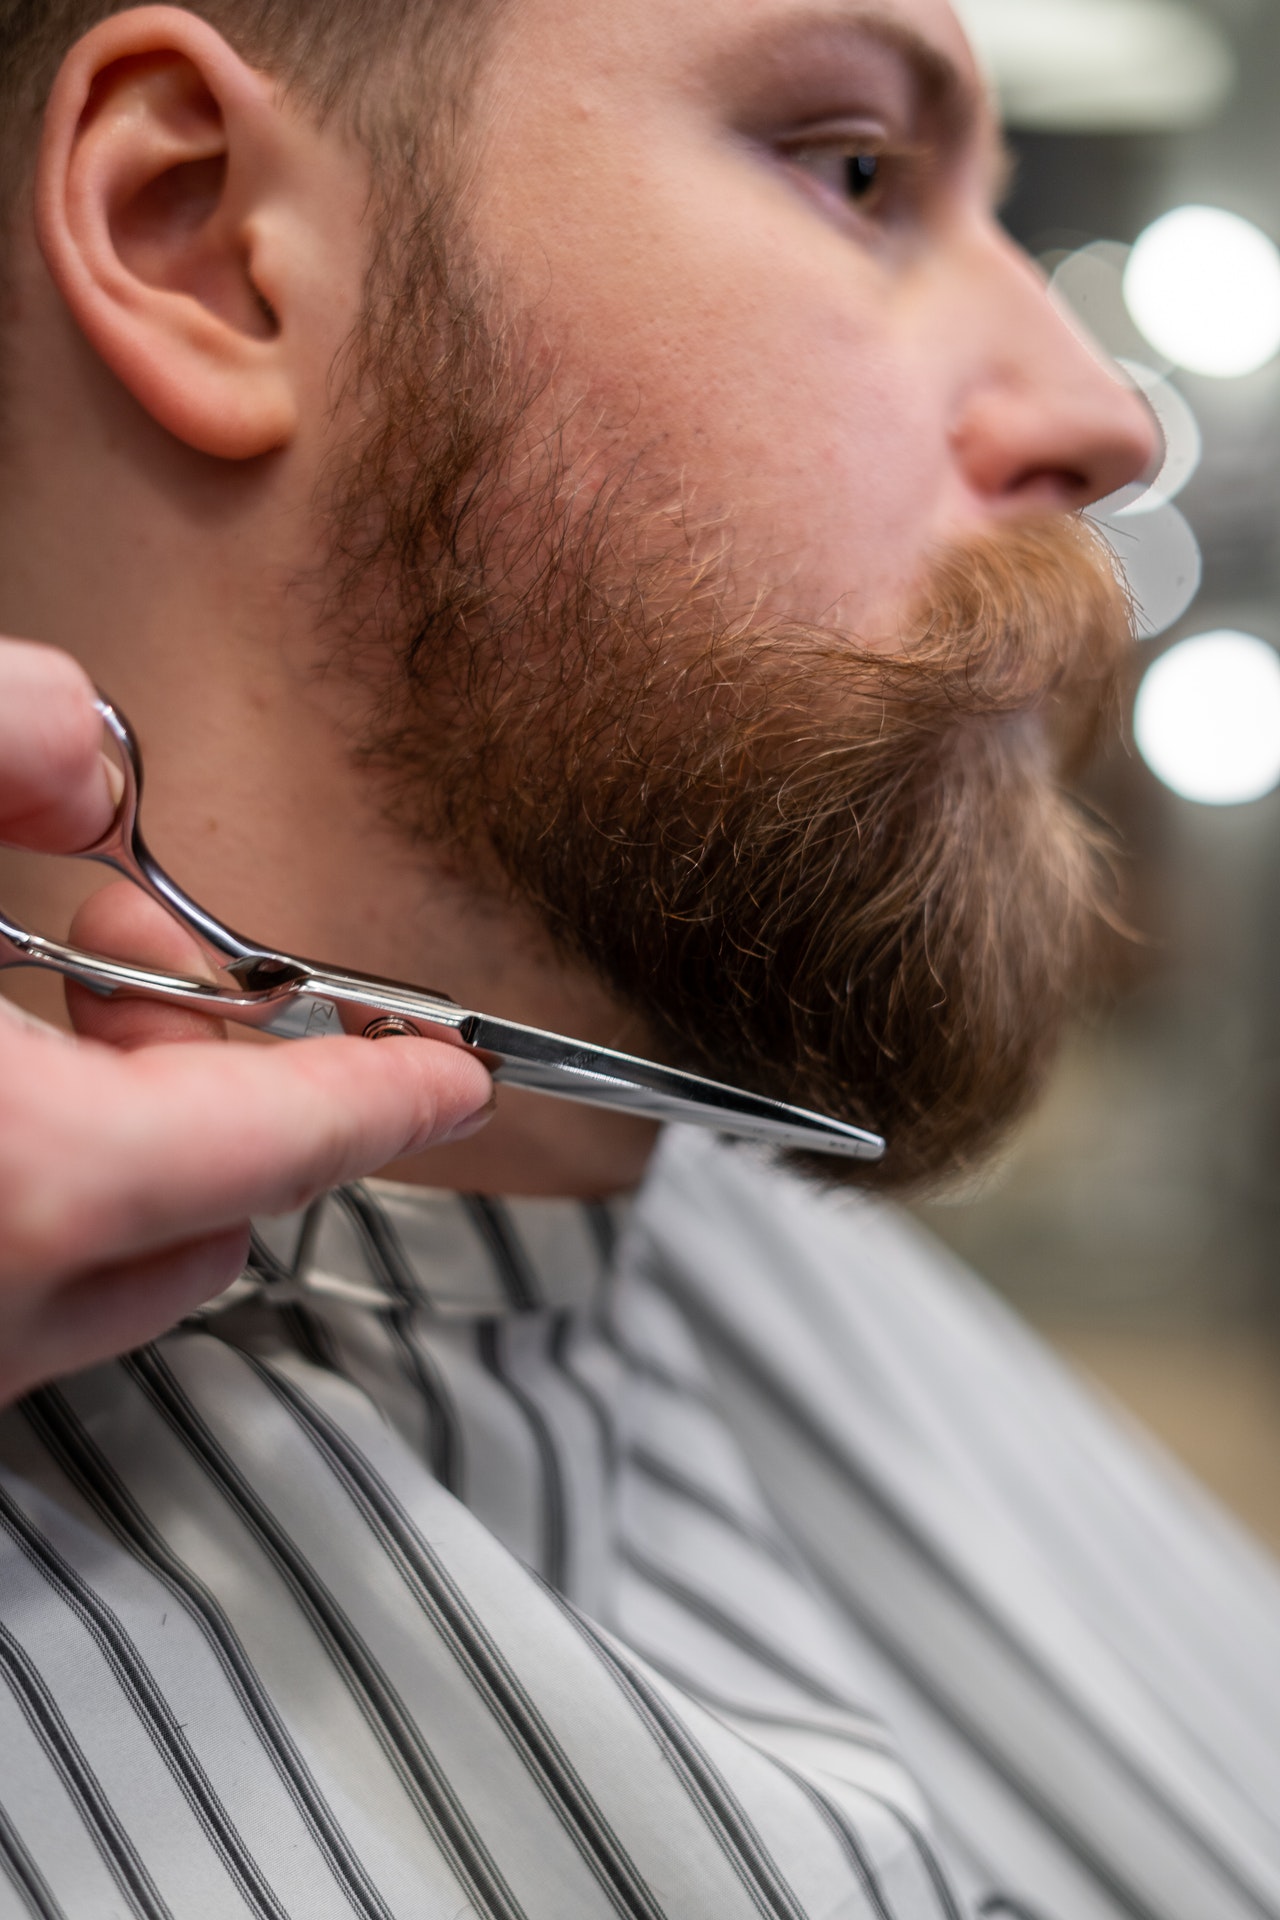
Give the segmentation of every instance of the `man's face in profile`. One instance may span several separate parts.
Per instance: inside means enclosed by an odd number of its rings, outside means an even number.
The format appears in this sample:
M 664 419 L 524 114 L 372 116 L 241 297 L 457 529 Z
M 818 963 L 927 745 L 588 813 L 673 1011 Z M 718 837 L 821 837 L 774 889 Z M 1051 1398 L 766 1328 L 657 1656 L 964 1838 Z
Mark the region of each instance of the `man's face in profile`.
M 667 1053 L 889 1132 L 889 1177 L 912 1179 L 963 1160 L 1025 1102 L 1107 918 L 1104 864 L 1059 782 L 1105 703 L 1127 632 L 1122 598 L 1067 514 L 1130 480 L 1152 452 L 1143 412 L 1069 334 L 993 218 L 999 150 L 962 35 L 944 4 L 912 0 L 874 11 L 769 0 L 523 0 L 500 19 L 473 96 L 444 240 L 395 259 L 396 288 L 370 348 L 379 419 L 353 446 L 338 492 L 334 605 L 396 655 L 368 746 L 403 823 L 460 847 L 647 1019 Z
M 479 98 L 480 182 L 473 220 L 475 246 L 553 369 L 558 396 L 580 406 L 574 439 L 606 473 L 641 449 L 699 522 L 727 514 L 744 587 L 769 580 L 773 608 L 866 633 L 895 622 L 927 556 L 941 544 L 1033 509 L 1080 507 L 1122 482 L 1134 462 L 1136 413 L 1067 338 L 1033 268 L 1011 248 L 992 215 L 1004 172 L 998 136 L 962 33 L 944 0 L 814 6 L 811 0 L 556 0 L 521 0 L 498 28 L 499 59 Z

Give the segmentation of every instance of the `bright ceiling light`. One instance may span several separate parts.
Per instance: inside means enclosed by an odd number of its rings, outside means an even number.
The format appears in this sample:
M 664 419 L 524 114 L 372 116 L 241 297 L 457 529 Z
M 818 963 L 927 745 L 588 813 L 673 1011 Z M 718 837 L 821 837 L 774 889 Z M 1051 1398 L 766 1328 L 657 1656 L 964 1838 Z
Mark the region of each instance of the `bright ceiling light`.
M 1160 355 L 1191 371 L 1222 378 L 1239 377 L 1256 371 L 1280 353 L 1280 254 L 1269 237 L 1237 215 L 1212 207 L 1186 206 L 1162 216 L 1140 236 L 1130 255 L 1124 276 L 1124 295 L 1132 318 Z
M 1202 123 L 1220 110 L 1234 86 L 1237 62 L 1221 28 L 1183 0 L 957 0 L 957 9 L 996 88 L 1004 116 L 1013 126 L 1056 131 L 1124 132 L 1168 130 Z
M 1165 785 L 1184 798 L 1208 805 L 1232 805 L 1262 799 L 1280 785 L 1280 655 L 1261 638 L 1232 631 L 1216 631 L 1179 642 L 1154 662 L 1140 685 L 1134 713 L 1134 736 L 1144 760 Z

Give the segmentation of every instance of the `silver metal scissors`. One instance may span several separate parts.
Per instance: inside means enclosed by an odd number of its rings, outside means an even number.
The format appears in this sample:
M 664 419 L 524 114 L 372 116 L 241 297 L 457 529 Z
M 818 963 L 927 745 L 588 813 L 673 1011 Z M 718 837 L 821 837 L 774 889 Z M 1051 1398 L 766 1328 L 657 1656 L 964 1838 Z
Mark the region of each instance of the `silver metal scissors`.
M 465 1009 L 443 995 L 356 973 L 342 972 L 255 944 L 227 928 L 189 897 L 155 861 L 138 824 L 143 767 L 136 738 L 120 711 L 101 698 L 98 710 L 118 749 L 125 784 L 113 823 L 101 839 L 74 857 L 98 861 L 139 886 L 194 935 L 222 980 L 196 980 L 88 953 L 27 931 L 0 911 L 0 971 L 25 965 L 55 971 L 106 997 L 139 997 L 192 1009 L 287 1039 L 324 1035 L 418 1035 L 465 1046 L 479 1053 L 497 1081 L 596 1106 L 628 1110 L 660 1121 L 676 1120 L 782 1147 L 870 1162 L 883 1158 L 884 1140 L 852 1125 L 643 1059 Z

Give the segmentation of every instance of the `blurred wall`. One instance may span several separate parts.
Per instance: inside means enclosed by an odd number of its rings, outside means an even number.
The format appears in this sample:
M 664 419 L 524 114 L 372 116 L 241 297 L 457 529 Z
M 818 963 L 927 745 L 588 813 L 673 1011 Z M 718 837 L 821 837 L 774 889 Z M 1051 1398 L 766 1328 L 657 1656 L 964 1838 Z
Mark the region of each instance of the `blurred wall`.
M 1280 1548 L 1280 793 L 1234 806 L 1202 806 L 1176 796 L 1146 768 L 1129 739 L 1098 768 L 1094 792 L 1130 846 L 1136 912 L 1145 935 L 1121 1003 L 1073 1036 L 1043 1104 L 981 1187 L 922 1207 L 924 1217 L 1110 1391 L 1126 1402 L 1259 1532 Z M 1140 669 L 1185 636 L 1230 626 L 1280 646 L 1280 360 L 1240 379 L 1212 379 L 1161 363 L 1125 311 L 1121 278 L 1128 248 L 1159 215 L 1191 201 L 1230 209 L 1280 239 L 1280 7 L 1236 0 L 1200 14 L 1232 50 L 1235 78 L 1223 102 L 1189 125 L 1013 128 L 1020 168 L 1005 219 L 1111 351 L 1152 363 L 1190 407 L 1204 443 L 1200 466 L 1175 502 L 1199 546 L 1203 582 L 1180 618 L 1142 641 Z M 1072 0 L 1018 0 L 1024 81 L 1028 15 Z M 1103 17 L 1086 6 L 1079 13 L 1081 34 Z M 1124 78 L 1100 67 L 1099 88 Z M 1161 564 L 1156 542 L 1142 565 Z

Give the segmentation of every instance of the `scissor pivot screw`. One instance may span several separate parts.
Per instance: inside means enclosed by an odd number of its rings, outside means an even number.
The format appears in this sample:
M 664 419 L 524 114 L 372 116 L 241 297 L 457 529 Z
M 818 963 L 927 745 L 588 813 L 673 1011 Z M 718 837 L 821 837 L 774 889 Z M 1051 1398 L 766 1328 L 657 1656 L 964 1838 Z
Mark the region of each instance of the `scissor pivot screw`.
M 387 1037 L 420 1037 L 420 1030 L 408 1021 L 392 1016 L 381 1016 L 370 1023 L 364 1030 L 364 1037 L 372 1039 Z

